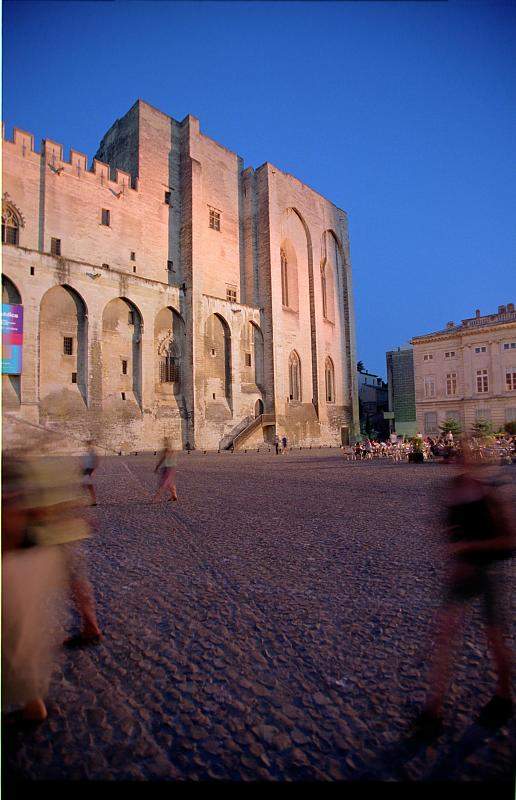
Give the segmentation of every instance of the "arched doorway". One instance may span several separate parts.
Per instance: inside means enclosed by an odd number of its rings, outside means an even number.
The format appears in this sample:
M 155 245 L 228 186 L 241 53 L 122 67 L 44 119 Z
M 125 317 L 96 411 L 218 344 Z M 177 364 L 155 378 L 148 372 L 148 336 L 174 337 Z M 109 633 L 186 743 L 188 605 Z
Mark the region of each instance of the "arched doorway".
M 255 418 L 257 418 L 263 414 L 264 412 L 264 405 L 262 400 L 258 399 L 255 404 Z
M 109 301 L 104 310 L 102 320 L 102 390 L 103 400 L 108 402 L 121 401 L 130 405 L 131 401 L 141 407 L 142 399 L 142 388 L 141 341 L 143 329 L 143 321 L 139 309 L 130 301 L 125 298 L 119 297 Z
M 48 290 L 42 298 L 40 306 L 39 336 L 40 356 L 39 390 L 40 396 L 40 411 L 43 416 L 51 418 L 77 414 L 84 410 L 84 406 L 88 400 L 88 317 L 85 302 L 75 290 L 65 285 L 58 285 Z
M 18 408 L 21 402 L 21 374 L 22 364 L 21 360 L 22 346 L 18 343 L 13 344 L 11 340 L 19 337 L 3 337 L 2 362 L 2 401 L 5 409 Z M 2 273 L 2 303 L 6 305 L 22 306 L 22 299 L 20 293 L 14 283 Z M 11 309 L 12 313 L 19 314 L 16 310 Z

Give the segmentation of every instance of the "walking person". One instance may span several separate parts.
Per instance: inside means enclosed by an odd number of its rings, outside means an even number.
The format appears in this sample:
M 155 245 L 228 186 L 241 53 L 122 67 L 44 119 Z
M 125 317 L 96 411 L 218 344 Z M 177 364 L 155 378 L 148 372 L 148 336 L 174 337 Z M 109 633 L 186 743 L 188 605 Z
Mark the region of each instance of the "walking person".
M 280 440 L 278 435 L 276 434 L 274 437 L 274 443 L 276 455 L 280 454 L 279 453 L 279 446 Z
M 66 579 L 62 550 L 58 547 L 34 546 L 28 535 L 30 515 L 27 500 L 25 466 L 22 460 L 4 455 L 2 459 L 2 705 L 8 723 L 39 723 L 47 718 L 46 698 L 61 636 L 64 609 L 62 597 Z
M 97 506 L 97 500 L 92 478 L 94 472 L 98 466 L 98 457 L 94 445 L 93 440 L 89 439 L 86 443 L 87 449 L 82 459 L 82 464 L 84 479 L 83 483 L 90 496 L 92 506 Z
M 287 448 L 288 442 L 286 435 L 285 434 L 282 438 L 282 452 L 285 453 L 287 452 Z
M 170 494 L 170 500 L 174 501 L 178 500 L 176 488 L 176 476 L 177 454 L 173 448 L 169 439 L 165 437 L 163 450 L 154 471 L 159 473 L 160 475 L 158 488 L 152 501 L 157 502 L 167 490 Z
M 447 584 L 444 603 L 439 615 L 436 645 L 430 671 L 430 692 L 425 708 L 416 721 L 417 732 L 424 738 L 430 739 L 438 735 L 442 728 L 443 703 L 449 680 L 451 663 L 451 648 L 460 628 L 466 603 L 478 597 L 482 602 L 488 643 L 497 672 L 498 680 L 495 695 L 482 711 L 479 721 L 487 725 L 503 724 L 512 714 L 510 652 L 504 640 L 507 633 L 500 594 L 501 573 L 497 565 L 512 555 L 515 545 L 514 535 L 509 526 L 500 500 L 494 488 L 485 486 L 479 478 L 482 468 L 475 464 L 469 447 L 465 444 L 462 457 L 462 471 L 451 480 L 448 507 L 448 544 L 451 562 L 451 574 Z

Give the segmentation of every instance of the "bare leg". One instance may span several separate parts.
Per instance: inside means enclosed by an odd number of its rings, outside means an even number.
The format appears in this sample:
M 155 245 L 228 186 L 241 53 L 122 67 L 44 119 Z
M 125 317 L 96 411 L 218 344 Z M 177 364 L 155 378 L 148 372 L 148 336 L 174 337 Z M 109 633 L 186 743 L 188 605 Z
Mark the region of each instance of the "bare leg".
M 97 622 L 94 597 L 92 588 L 88 580 L 82 578 L 72 580 L 71 584 L 72 594 L 75 606 L 82 619 L 82 635 L 86 638 L 100 636 L 101 632 Z
M 87 489 L 89 494 L 91 498 L 92 504 L 97 505 L 97 500 L 95 491 L 92 483 L 88 483 L 87 485 Z
M 487 626 L 487 636 L 489 647 L 494 659 L 498 675 L 497 689 L 496 694 L 504 698 L 510 698 L 511 692 L 511 655 L 509 650 L 505 643 L 502 629 L 498 626 L 491 624 Z
M 442 712 L 442 707 L 449 680 L 452 650 L 458 627 L 463 615 L 463 610 L 462 606 L 454 604 L 446 606 L 441 610 L 438 623 L 437 638 L 435 645 L 433 661 L 430 669 L 429 680 L 430 688 L 429 695 L 426 705 L 426 711 L 434 716 L 440 716 Z

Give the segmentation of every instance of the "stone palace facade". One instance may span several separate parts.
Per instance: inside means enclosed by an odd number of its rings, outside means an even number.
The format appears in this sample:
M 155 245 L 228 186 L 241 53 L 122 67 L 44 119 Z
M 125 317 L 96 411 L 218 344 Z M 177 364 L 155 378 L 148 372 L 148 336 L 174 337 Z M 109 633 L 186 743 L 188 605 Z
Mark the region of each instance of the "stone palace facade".
M 72 149 L 66 162 L 61 145 L 45 139 L 38 153 L 31 135 L 15 128 L 12 141 L 3 141 L 3 303 L 23 306 L 22 373 L 3 362 L 4 444 L 28 438 L 31 425 L 68 433 L 70 448 L 78 448 L 91 435 L 101 447 L 121 452 L 156 449 L 167 434 L 177 445 L 209 449 L 255 446 L 285 434 L 293 445 L 339 445 L 358 432 L 355 340 L 347 214 L 304 184 L 267 162 L 257 169 L 245 168 L 240 157 L 201 133 L 198 120 L 189 115 L 180 123 L 140 100 L 107 131 L 89 170 L 86 156 Z
M 474 317 L 462 320 L 460 324 L 449 322 L 444 330 L 413 338 L 416 409 L 418 429 L 425 435 L 439 433 L 439 425 L 447 418 L 453 418 L 460 424 L 463 431 L 470 433 L 475 422 L 482 420 L 490 422 L 494 430 L 501 430 L 507 422 L 516 422 L 516 311 L 513 303 L 499 306 L 497 313 L 482 315 L 478 309 Z

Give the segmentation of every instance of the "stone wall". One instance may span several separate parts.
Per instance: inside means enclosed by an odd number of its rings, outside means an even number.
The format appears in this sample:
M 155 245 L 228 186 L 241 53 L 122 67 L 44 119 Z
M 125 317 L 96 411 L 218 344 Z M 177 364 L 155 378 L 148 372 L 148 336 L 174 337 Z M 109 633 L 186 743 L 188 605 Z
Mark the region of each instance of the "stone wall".
M 263 409 L 293 444 L 340 444 L 342 428 L 357 429 L 354 324 L 346 214 L 296 179 L 267 163 L 258 169 L 245 169 L 241 158 L 200 132 L 198 119 L 188 115 L 181 123 L 139 100 L 122 119 L 116 121 L 104 137 L 89 172 L 85 156 L 72 150 L 65 162 L 61 145 L 45 140 L 37 153 L 31 135 L 15 130 L 13 141 L 4 142 L 4 201 L 14 209 L 20 222 L 18 245 L 4 246 L 4 271 L 20 291 L 25 314 L 24 361 L 22 379 L 4 376 L 4 397 L 11 411 L 32 424 L 67 427 L 78 440 L 94 434 L 110 449 L 154 449 L 168 433 L 178 442 L 216 450 Z M 294 351 L 300 359 L 300 399 L 290 399 L 288 360 Z M 179 362 L 180 381 L 162 382 L 161 362 L 167 353 Z M 282 303 L 281 252 L 288 254 L 289 303 Z M 334 370 L 335 396 L 326 397 L 325 366 L 330 360 Z M 271 436 L 271 427 L 250 433 L 254 443 Z M 61 256 L 50 255 L 52 237 L 61 240 Z M 63 352 L 63 337 L 73 338 L 73 353 Z M 322 269 L 326 288 L 326 303 L 323 298 Z

